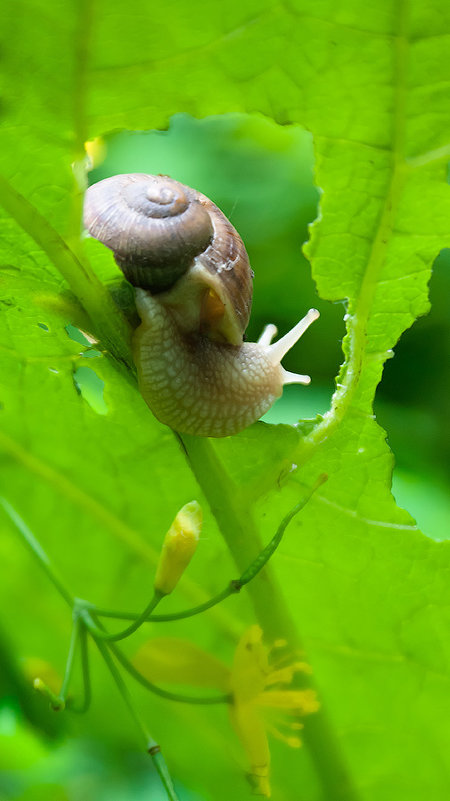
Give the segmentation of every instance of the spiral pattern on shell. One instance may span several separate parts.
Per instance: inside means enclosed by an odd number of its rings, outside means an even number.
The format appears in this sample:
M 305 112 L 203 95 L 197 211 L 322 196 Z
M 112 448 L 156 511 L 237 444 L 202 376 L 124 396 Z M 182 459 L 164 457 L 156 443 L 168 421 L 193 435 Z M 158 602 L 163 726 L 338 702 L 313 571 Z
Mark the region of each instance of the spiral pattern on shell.
M 186 186 L 168 177 L 134 173 L 110 177 L 91 186 L 86 193 L 84 208 L 84 224 L 90 234 L 112 250 L 116 260 L 128 280 L 135 286 L 147 289 L 154 293 L 162 292 L 170 288 L 185 273 L 193 259 L 207 248 L 213 236 L 213 226 L 207 210 L 198 200 L 198 193 Z

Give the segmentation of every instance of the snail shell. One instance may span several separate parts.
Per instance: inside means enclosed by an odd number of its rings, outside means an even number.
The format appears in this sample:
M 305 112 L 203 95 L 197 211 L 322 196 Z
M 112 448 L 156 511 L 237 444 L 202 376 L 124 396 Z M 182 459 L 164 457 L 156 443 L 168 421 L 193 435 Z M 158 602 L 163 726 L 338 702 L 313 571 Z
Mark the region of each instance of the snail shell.
M 242 239 L 223 213 L 204 195 L 166 176 L 155 176 L 136 173 L 107 178 L 90 187 L 86 195 L 84 209 L 84 224 L 90 234 L 112 250 L 116 261 L 126 277 L 134 286 L 149 290 L 153 294 L 165 293 L 161 302 L 170 307 L 180 327 L 186 331 L 200 331 L 211 338 L 234 344 L 241 343 L 250 317 L 253 275 Z M 179 282 L 185 274 L 188 280 Z

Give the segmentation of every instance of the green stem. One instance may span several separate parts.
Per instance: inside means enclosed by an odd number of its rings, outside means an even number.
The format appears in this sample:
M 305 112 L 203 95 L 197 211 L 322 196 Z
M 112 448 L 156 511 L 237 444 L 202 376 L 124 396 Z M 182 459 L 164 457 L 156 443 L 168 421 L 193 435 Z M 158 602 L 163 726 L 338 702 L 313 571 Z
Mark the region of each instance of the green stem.
M 168 770 L 167 765 L 161 752 L 159 744 L 149 747 L 148 751 L 162 783 L 166 791 L 169 801 L 178 801 L 178 797 L 176 794 L 170 774 Z
M 74 661 L 77 646 L 80 632 L 80 620 L 78 616 L 74 616 L 69 649 L 63 682 L 60 691 L 59 696 L 64 708 L 66 704 L 67 695 L 73 671 Z
M 123 630 L 117 633 L 109 633 L 97 627 L 93 622 L 91 617 L 88 612 L 88 609 L 81 607 L 80 612 L 83 616 L 85 623 L 89 630 L 92 636 L 110 642 L 115 642 L 126 638 L 135 632 L 141 626 L 146 622 L 149 616 L 161 600 L 163 596 L 160 592 L 156 591 L 149 603 L 143 611 L 135 620 L 132 624 Z M 88 608 L 92 608 L 91 604 Z
M 37 559 L 50 580 L 69 606 L 73 609 L 74 603 L 74 598 L 57 572 L 51 563 L 49 558 L 25 522 L 6 499 L 0 497 L 0 504 L 14 525 L 21 535 L 30 550 Z
M 132 664 L 117 646 L 114 642 L 108 641 L 107 646 L 117 659 L 132 677 L 153 693 L 168 700 L 184 703 L 207 705 L 222 703 L 228 703 L 232 700 L 230 695 L 217 696 L 210 698 L 203 698 L 187 696 L 164 690 L 146 679 Z M 96 641 L 97 636 L 91 625 L 97 622 L 99 627 L 103 630 L 103 624 L 97 620 L 95 611 L 91 613 L 85 608 L 83 617 L 90 630 L 91 634 Z M 101 638 L 102 645 L 105 640 Z
M 212 696 L 214 697 L 202 697 L 188 696 L 164 690 L 148 680 L 142 675 L 116 646 L 111 644 L 110 648 L 117 659 L 132 677 L 148 690 L 157 695 L 168 700 L 187 704 L 210 705 L 229 703 L 232 701 L 232 696 L 227 694 Z
M 61 700 L 59 695 L 55 694 L 41 678 L 38 677 L 34 679 L 33 685 L 34 689 L 42 695 L 48 700 L 53 711 L 61 711 L 65 708 L 65 704 Z
M 151 747 L 152 744 L 157 744 L 150 735 L 145 724 L 136 709 L 133 703 L 129 692 L 111 656 L 108 646 L 103 642 L 95 637 L 94 641 L 104 660 L 125 703 L 140 733 L 146 747 Z
M 289 523 L 306 505 L 315 491 L 327 480 L 327 476 L 322 474 L 301 501 L 287 514 L 280 524 L 274 536 L 258 556 L 237 580 L 233 580 L 218 594 L 206 602 L 191 609 L 165 615 L 145 615 L 145 611 L 139 615 L 108 610 L 100 609 L 93 604 L 85 604 L 85 608 L 100 616 L 118 619 L 129 619 L 144 622 L 166 622 L 184 619 L 201 613 L 210 609 L 230 596 L 237 593 L 263 569 L 278 547 Z
M 302 500 L 296 504 L 293 508 L 282 520 L 274 536 L 254 561 L 244 572 L 238 581 L 241 587 L 249 583 L 266 565 L 280 544 L 286 529 L 288 525 L 292 520 L 306 505 L 315 492 L 329 477 L 325 474 L 321 474 L 311 489 L 306 494 Z
M 26 233 L 38 244 L 65 279 L 88 314 L 95 328 L 95 333 L 116 359 L 134 373 L 134 368 L 130 344 L 131 332 L 127 322 L 105 286 L 100 282 L 85 258 L 74 254 L 60 235 L 28 200 L 14 189 L 5 178 L 0 176 L 0 202 Z
M 181 440 L 191 468 L 206 497 L 227 545 L 240 572 L 245 572 L 249 564 L 253 564 L 264 548 L 253 519 L 249 505 L 241 495 L 240 490 L 231 480 L 216 454 L 212 443 L 208 439 L 184 435 Z M 266 637 L 271 640 L 277 639 L 281 636 L 279 622 L 287 613 L 278 591 L 275 587 L 275 581 L 270 564 L 249 583 L 249 589 L 258 619 L 263 620 Z
M 91 689 L 89 663 L 87 634 L 87 630 L 85 626 L 81 624 L 79 636 L 80 646 L 81 666 L 83 686 L 83 700 L 79 707 L 69 701 L 67 705 L 67 708 L 76 713 L 81 714 L 85 713 L 89 708 L 91 701 Z
M 214 450 L 214 446 L 208 439 L 189 436 L 179 437 L 194 474 L 206 497 L 226 543 L 239 569 L 245 570 L 246 565 L 253 562 L 262 549 L 262 544 L 247 503 L 229 477 Z M 358 801 L 358 794 L 354 786 L 334 731 L 323 707 L 305 720 L 304 739 L 313 760 L 324 798 L 328 801 Z M 291 649 L 301 650 L 301 644 L 295 624 L 274 577 L 269 563 L 248 585 L 256 616 L 268 640 L 285 639 Z M 303 686 L 313 687 L 311 678 L 303 676 Z
M 65 699 L 72 675 L 74 660 L 80 627 L 80 619 L 84 621 L 81 627 L 82 657 L 82 667 L 85 695 L 82 708 L 74 711 L 83 711 L 90 703 L 90 685 L 85 624 L 92 631 L 93 637 L 136 724 L 145 741 L 146 746 L 166 791 L 169 801 L 178 801 L 168 770 L 157 743 L 150 735 L 132 702 L 131 697 L 103 639 L 104 632 L 98 629 L 98 633 L 91 619 L 86 620 L 83 612 L 53 567 L 47 555 L 24 521 L 4 498 L 0 497 L 1 505 L 56 588 L 72 609 L 75 614 L 64 678 L 58 697 L 41 679 L 36 679 L 34 683 L 35 688 L 47 697 L 55 710 L 64 709 Z M 134 632 L 143 621 L 151 606 L 153 609 L 162 597 L 156 592 L 151 602 L 138 619 L 127 629 L 128 633 Z M 117 635 L 112 635 L 112 639 L 129 635 L 122 632 Z
M 169 773 L 159 745 L 150 735 L 145 724 L 140 716 L 133 703 L 127 688 L 111 656 L 108 645 L 101 640 L 95 639 L 96 644 L 112 676 L 119 691 L 145 743 L 146 748 L 151 757 L 166 792 L 169 801 L 179 801 L 174 789 L 173 783 Z
M 183 611 L 174 613 L 150 615 L 146 618 L 144 622 L 168 622 L 188 618 L 199 614 L 212 608 L 233 594 L 236 594 L 240 588 L 237 581 L 232 581 L 224 590 L 209 600 L 199 605 Z M 130 613 L 98 608 L 94 604 L 90 604 L 86 606 L 98 616 L 116 619 L 129 620 L 136 620 L 139 616 L 135 613 Z

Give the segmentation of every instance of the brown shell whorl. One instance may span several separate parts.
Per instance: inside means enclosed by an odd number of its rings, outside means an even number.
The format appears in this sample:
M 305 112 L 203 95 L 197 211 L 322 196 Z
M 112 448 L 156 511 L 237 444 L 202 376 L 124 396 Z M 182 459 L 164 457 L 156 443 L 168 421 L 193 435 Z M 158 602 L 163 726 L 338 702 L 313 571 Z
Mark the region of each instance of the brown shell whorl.
M 167 290 L 184 274 L 195 257 L 207 248 L 213 236 L 213 225 L 207 209 L 198 201 L 199 193 L 168 177 L 136 173 L 111 177 L 92 185 L 86 192 L 84 208 L 84 224 L 91 235 L 113 250 L 116 261 L 129 281 L 134 285 L 155 293 Z
M 196 261 L 204 270 L 203 281 L 209 285 L 225 306 L 225 312 L 222 321 L 215 325 L 226 341 L 240 345 L 250 317 L 253 289 L 253 272 L 250 267 L 248 255 L 241 237 L 225 215 L 209 198 L 199 193 L 199 201 L 207 207 L 214 225 L 214 234 L 210 244 L 198 257 Z

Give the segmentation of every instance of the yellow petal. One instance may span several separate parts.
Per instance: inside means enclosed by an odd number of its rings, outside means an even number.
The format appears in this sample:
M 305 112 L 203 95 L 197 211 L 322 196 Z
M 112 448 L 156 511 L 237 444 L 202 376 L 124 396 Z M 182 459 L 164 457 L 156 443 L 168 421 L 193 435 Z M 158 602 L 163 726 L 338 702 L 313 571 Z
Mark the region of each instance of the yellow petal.
M 137 669 L 150 681 L 176 683 L 194 686 L 214 688 L 225 692 L 229 691 L 230 670 L 221 662 L 189 641 L 173 638 L 154 638 L 145 643 L 139 650 L 133 661 Z
M 315 690 L 280 690 L 278 691 L 266 691 L 259 696 L 254 703 L 261 707 L 266 707 L 282 709 L 303 714 L 310 714 L 316 712 L 320 707 Z
M 291 684 L 295 671 L 294 666 L 288 666 L 286 667 L 271 671 L 267 676 L 265 684 L 266 687 L 276 684 Z
M 302 746 L 302 742 L 299 736 L 285 733 L 276 727 L 266 723 L 267 729 L 269 733 L 277 739 L 289 746 L 289 747 L 297 749 Z M 288 729 L 292 729 L 296 726 L 303 728 L 302 724 L 291 724 Z
M 231 688 L 237 704 L 249 702 L 264 690 L 266 677 L 269 670 L 268 663 L 268 652 L 262 641 L 262 631 L 259 626 L 254 625 L 245 631 L 236 648 L 231 676 Z
M 264 722 L 252 704 L 236 704 L 231 707 L 230 713 L 231 721 L 247 755 L 251 768 L 251 780 L 255 790 L 261 795 L 270 797 L 269 771 L 270 767 L 270 754 Z
M 307 663 L 301 662 L 297 662 L 282 668 L 271 670 L 266 679 L 266 686 L 270 686 L 274 684 L 290 684 L 292 681 L 295 673 L 300 672 L 308 674 L 312 673 L 311 667 Z

